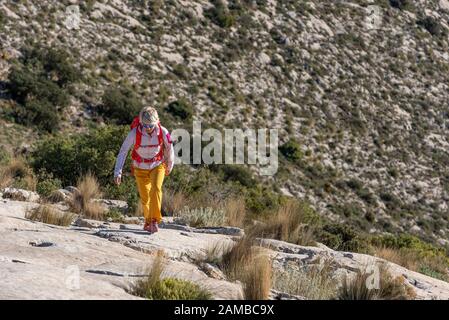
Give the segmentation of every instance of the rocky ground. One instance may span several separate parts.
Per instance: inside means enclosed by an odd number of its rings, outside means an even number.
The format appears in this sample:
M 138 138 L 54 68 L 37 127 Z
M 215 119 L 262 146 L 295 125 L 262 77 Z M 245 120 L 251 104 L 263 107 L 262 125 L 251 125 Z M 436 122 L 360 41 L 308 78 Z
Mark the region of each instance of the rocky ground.
M 25 216 L 25 211 L 39 204 L 34 202 L 18 201 L 3 198 L 0 202 L 0 299 L 137 299 L 128 292 L 132 283 L 143 276 L 158 252 L 163 251 L 167 261 L 164 276 L 190 280 L 210 290 L 215 299 L 240 299 L 242 295 L 241 283 L 225 281 L 222 272 L 212 265 L 196 263 L 212 244 L 231 242 L 242 234 L 242 230 L 235 228 L 196 229 L 175 224 L 169 218 L 165 218 L 158 233 L 151 235 L 141 230 L 143 225 L 117 223 L 78 219 L 70 227 L 61 227 L 28 220 Z M 332 272 L 335 278 L 341 280 L 344 275 L 350 275 L 359 269 L 378 263 L 381 259 L 361 254 L 335 251 L 321 245 L 317 247 L 304 247 L 275 240 L 266 239 L 261 242 L 272 258 L 274 268 L 281 271 L 291 268 L 313 264 L 320 260 L 332 261 Z M 449 284 L 409 270 L 391 263 L 387 263 L 389 270 L 393 276 L 403 276 L 406 282 L 416 293 L 416 299 L 449 299 Z M 302 299 L 273 290 L 271 298 Z

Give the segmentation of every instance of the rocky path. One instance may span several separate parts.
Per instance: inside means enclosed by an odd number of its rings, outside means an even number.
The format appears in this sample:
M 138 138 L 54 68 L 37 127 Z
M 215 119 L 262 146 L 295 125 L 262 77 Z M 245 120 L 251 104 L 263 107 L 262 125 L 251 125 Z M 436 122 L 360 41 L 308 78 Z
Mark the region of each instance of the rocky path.
M 220 280 L 220 276 L 198 267 L 193 261 L 197 258 L 203 256 L 208 248 L 216 243 L 232 242 L 241 232 L 234 228 L 206 229 L 201 230 L 180 226 L 167 221 L 159 233 L 152 235 L 142 231 L 140 225 L 122 224 L 83 220 L 69 227 L 61 227 L 30 221 L 24 218 L 26 209 L 38 204 L 27 202 L 0 200 L 0 299 L 137 299 L 127 292 L 134 281 L 145 274 L 145 270 L 151 265 L 155 254 L 162 250 L 167 258 L 167 266 L 164 275 L 193 281 L 209 289 L 216 299 L 236 299 L 241 297 L 241 288 L 239 284 Z M 274 261 L 274 267 L 283 269 L 292 264 L 298 266 L 315 263 L 321 259 L 332 259 L 335 277 L 340 277 L 382 260 L 368 255 L 335 251 L 325 247 L 304 247 L 269 239 L 262 242 L 263 246 L 267 247 Z M 406 269 L 388 262 L 390 272 L 395 276 L 402 275 L 416 292 L 418 299 L 449 299 L 449 283 L 444 282 Z

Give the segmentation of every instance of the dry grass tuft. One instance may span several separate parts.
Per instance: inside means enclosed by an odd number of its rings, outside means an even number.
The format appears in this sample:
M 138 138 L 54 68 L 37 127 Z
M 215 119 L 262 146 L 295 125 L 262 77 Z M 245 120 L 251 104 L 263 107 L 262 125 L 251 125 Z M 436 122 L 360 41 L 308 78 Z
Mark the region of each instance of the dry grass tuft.
M 259 247 L 253 246 L 255 238 L 247 235 L 239 239 L 233 244 L 226 242 L 217 242 L 206 251 L 206 261 L 218 265 L 229 280 L 233 281 L 238 280 L 242 282 L 245 299 L 255 300 L 268 299 L 269 293 L 271 288 L 272 276 L 272 267 L 270 258 L 266 254 L 264 249 Z
M 229 279 L 236 280 L 240 278 L 243 273 L 244 269 L 253 261 L 255 253 L 253 249 L 254 238 L 250 236 L 245 236 L 236 241 L 234 245 L 228 247 L 226 251 L 223 254 L 219 262 L 220 267 Z
M 405 250 L 395 249 L 384 247 L 374 248 L 375 256 L 397 264 L 406 268 L 413 271 L 417 271 L 419 269 L 420 259 L 416 253 Z
M 17 184 L 17 187 L 22 188 L 28 190 L 35 191 L 37 182 L 35 177 L 23 158 L 18 157 L 12 159 L 8 164 L 1 167 L 0 170 L 0 189 L 12 186 L 13 184 Z
M 137 281 L 133 288 L 133 294 L 141 297 L 145 297 L 148 291 L 155 287 L 160 280 L 165 267 L 165 260 L 164 256 L 162 252 L 158 252 L 152 263 L 151 267 L 147 271 L 147 276 L 143 279 Z
M 177 216 L 181 209 L 185 208 L 184 207 L 188 202 L 187 203 L 187 199 L 185 196 L 182 192 L 175 192 L 168 190 L 164 193 L 162 201 L 162 209 L 163 211 L 166 215 Z
M 226 201 L 223 206 L 223 209 L 226 215 L 227 225 L 237 227 L 243 227 L 245 221 L 246 213 L 246 207 L 244 198 L 240 197 L 235 198 L 231 198 Z
M 282 272 L 275 272 L 273 280 L 273 287 L 277 290 L 291 294 L 301 296 L 313 300 L 327 300 L 335 298 L 337 290 L 338 284 L 337 280 L 333 278 L 332 271 L 332 264 L 330 260 L 324 260 L 316 265 L 304 266 L 299 270 L 297 270 L 292 268 Z
M 405 284 L 405 280 L 402 276 L 394 278 L 390 273 L 384 263 L 376 267 L 373 271 L 368 272 L 359 270 L 352 279 L 345 278 L 342 285 L 337 294 L 337 299 L 342 300 L 411 300 L 415 298 L 416 294 L 413 289 Z
M 71 224 L 75 217 L 75 214 L 70 212 L 62 212 L 54 208 L 49 205 L 43 204 L 26 212 L 25 218 L 30 220 L 42 222 L 48 224 L 63 226 L 67 226 Z
M 313 234 L 314 234 L 313 228 L 309 225 L 307 220 L 310 209 L 306 205 L 294 200 L 289 200 L 287 203 L 280 207 L 277 212 L 269 216 L 262 222 L 252 227 L 252 231 L 260 237 L 267 238 L 271 238 L 306 246 L 314 245 L 315 243 Z
M 72 204 L 73 209 L 77 212 L 83 214 L 87 218 L 98 220 L 102 219 L 105 213 L 105 209 L 102 207 L 100 203 L 94 202 L 91 200 L 101 197 L 100 187 L 98 181 L 92 174 L 88 173 L 80 178 L 77 185 L 78 190 L 73 193 Z
M 4 168 L 0 168 L 0 189 L 3 189 L 10 186 L 13 183 L 14 179 L 14 178 L 10 172 Z
M 241 279 L 243 287 L 244 296 L 246 300 L 268 300 L 272 283 L 272 266 L 270 258 L 264 254 L 259 254 L 253 258 L 251 262 L 244 270 L 243 275 Z

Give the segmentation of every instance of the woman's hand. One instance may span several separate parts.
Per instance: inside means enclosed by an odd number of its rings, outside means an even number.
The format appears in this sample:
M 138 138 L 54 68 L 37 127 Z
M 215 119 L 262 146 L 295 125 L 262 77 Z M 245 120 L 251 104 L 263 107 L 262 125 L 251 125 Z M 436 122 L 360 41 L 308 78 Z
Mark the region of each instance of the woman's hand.
M 169 176 L 170 172 L 169 168 L 166 166 L 165 169 L 165 176 Z
M 121 183 L 121 176 L 116 176 L 118 177 L 114 177 L 114 182 L 118 187 Z

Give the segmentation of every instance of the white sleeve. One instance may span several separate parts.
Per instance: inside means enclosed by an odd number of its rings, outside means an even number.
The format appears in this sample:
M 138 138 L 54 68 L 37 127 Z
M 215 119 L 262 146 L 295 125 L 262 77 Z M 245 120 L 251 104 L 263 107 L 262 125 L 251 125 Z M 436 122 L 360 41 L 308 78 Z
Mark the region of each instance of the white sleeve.
M 171 172 L 173 168 L 174 162 L 174 151 L 173 142 L 170 135 L 169 131 L 165 128 L 162 129 L 163 133 L 164 147 L 165 148 L 164 153 L 165 162 L 166 162 L 169 172 Z
M 135 134 L 136 130 L 134 129 L 129 132 L 122 145 L 118 154 L 116 161 L 114 172 L 114 177 L 121 176 L 122 174 L 122 169 L 127 157 L 129 149 L 130 149 L 133 144 L 134 146 L 135 140 Z

